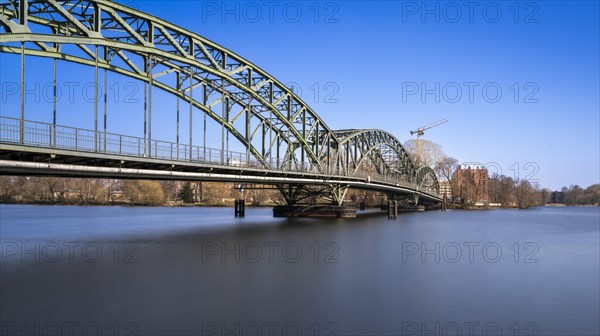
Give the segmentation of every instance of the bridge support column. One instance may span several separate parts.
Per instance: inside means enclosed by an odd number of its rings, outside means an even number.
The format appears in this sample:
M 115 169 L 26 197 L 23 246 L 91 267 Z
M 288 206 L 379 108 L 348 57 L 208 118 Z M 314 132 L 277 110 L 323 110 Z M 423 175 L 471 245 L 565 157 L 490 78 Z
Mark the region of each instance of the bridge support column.
M 237 199 L 239 200 L 235 200 L 234 209 L 235 218 L 236 217 L 245 217 L 245 200 L 243 199 Z
M 391 219 L 396 219 L 398 214 L 398 201 L 394 200 L 388 200 L 388 218 Z
M 346 191 L 347 193 L 348 188 L 347 186 L 339 185 L 335 185 L 328 187 L 330 188 L 331 198 L 334 204 L 338 206 L 342 206 L 345 197 Z
M 352 218 L 356 217 L 356 206 L 343 205 L 343 200 L 348 187 L 340 185 L 330 185 L 325 187 L 321 187 L 301 185 L 280 185 L 278 188 L 286 201 L 287 205 L 277 206 L 273 208 L 273 213 L 274 217 L 311 217 L 334 218 Z M 330 204 L 317 203 L 319 198 L 327 200 Z

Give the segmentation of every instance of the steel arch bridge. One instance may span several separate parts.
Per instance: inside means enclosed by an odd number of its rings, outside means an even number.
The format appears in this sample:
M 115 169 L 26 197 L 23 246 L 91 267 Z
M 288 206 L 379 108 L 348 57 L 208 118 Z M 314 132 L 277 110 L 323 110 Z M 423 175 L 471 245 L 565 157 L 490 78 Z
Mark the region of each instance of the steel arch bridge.
M 21 55 L 21 102 L 19 118 L 0 117 L 0 172 L 6 174 L 26 174 L 173 179 L 193 179 L 251 182 L 277 185 L 290 205 L 296 203 L 310 195 L 324 195 L 340 206 L 348 187 L 383 191 L 391 195 L 412 195 L 436 202 L 440 201 L 438 182 L 434 172 L 426 167 L 416 167 L 402 144 L 390 133 L 380 130 L 333 130 L 289 88 L 254 64 L 229 50 L 195 33 L 159 18 L 107 0 L 0 0 L 0 52 Z M 80 129 L 56 124 L 56 106 L 53 123 L 42 123 L 27 119 L 24 95 L 25 57 L 53 58 L 55 79 L 57 61 L 81 64 L 94 68 L 96 85 L 93 129 Z M 99 75 L 102 71 L 115 73 L 141 81 L 145 87 L 144 122 L 144 137 L 110 133 L 106 129 L 106 106 L 101 116 L 98 93 Z M 177 141 L 172 143 L 152 138 L 153 89 L 159 89 L 177 97 Z M 221 128 L 221 149 L 212 149 L 193 145 L 192 109 L 198 110 L 216 122 Z M 179 141 L 180 102 L 190 107 L 189 141 Z M 246 152 L 229 151 L 230 137 L 240 143 Z

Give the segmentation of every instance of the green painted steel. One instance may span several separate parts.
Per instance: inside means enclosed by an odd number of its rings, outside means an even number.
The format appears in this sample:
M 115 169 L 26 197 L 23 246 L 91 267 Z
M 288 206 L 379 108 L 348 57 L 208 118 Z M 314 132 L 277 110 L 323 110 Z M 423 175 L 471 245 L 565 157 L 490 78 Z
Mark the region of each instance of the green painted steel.
M 189 104 L 190 112 L 195 108 L 221 125 L 221 148 L 219 152 L 221 165 L 228 156 L 230 135 L 242 144 L 246 151 L 237 162 L 256 162 L 262 169 L 276 171 L 287 170 L 306 171 L 329 176 L 364 176 L 368 179 L 382 176 L 397 183 L 430 188 L 439 193 L 439 185 L 434 172 L 426 167 L 416 167 L 401 143 L 390 133 L 380 130 L 332 130 L 319 115 L 289 88 L 259 67 L 228 49 L 197 34 L 154 16 L 107 0 L 0 0 L 0 52 L 21 55 L 22 78 L 25 70 L 24 57 L 37 56 L 94 67 L 96 84 L 101 70 L 117 73 L 145 82 L 144 138 L 142 154 L 149 157 L 153 156 L 152 119 L 152 88 L 163 90 L 177 97 L 177 142 L 170 145 L 177 147 L 177 154 L 193 162 L 194 152 L 191 113 L 189 144 L 179 143 L 179 120 L 180 102 Z M 107 145 L 106 110 L 104 106 L 104 129 L 99 129 L 99 110 L 97 102 L 94 107 L 94 148 L 96 152 Z M 25 103 L 22 98 L 19 142 L 23 145 L 25 126 Z M 332 189 L 344 188 L 332 181 Z

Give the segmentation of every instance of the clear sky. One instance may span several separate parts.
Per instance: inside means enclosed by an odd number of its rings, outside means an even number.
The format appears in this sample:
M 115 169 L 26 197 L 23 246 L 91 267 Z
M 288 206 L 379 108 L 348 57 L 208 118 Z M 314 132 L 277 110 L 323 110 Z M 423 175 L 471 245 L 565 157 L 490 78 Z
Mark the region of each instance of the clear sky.
M 450 122 L 428 130 L 423 138 L 441 144 L 446 154 L 463 162 L 478 162 L 509 176 L 538 180 L 541 186 L 554 189 L 575 184 L 585 187 L 600 181 L 600 65 L 600 8 L 597 1 L 481 2 L 344 1 L 308 2 L 135 1 L 120 2 L 160 17 L 212 40 L 237 53 L 286 83 L 294 83 L 303 98 L 333 129 L 352 128 L 375 128 L 387 130 L 403 142 L 411 138 L 409 131 L 446 117 Z M 2 82 L 18 81 L 18 57 L 1 55 Z M 68 70 L 60 76 L 93 80 L 93 71 Z M 14 115 L 14 96 L 2 100 L 1 115 Z M 165 98 L 156 105 L 173 110 L 173 100 Z M 47 69 L 53 63 L 39 60 L 35 65 Z M 128 117 L 122 117 L 121 127 L 128 125 Z M 28 79 L 38 75 L 30 70 Z

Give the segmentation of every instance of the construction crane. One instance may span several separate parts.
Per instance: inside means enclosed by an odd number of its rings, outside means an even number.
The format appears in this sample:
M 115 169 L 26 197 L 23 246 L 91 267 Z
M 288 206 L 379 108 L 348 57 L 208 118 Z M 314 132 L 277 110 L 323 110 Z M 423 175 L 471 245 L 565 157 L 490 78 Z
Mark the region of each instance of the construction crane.
M 424 135 L 424 131 L 429 129 L 447 122 L 449 120 L 445 119 L 443 119 L 429 124 L 425 126 L 421 127 L 414 131 L 410 131 L 411 136 L 412 135 L 417 134 L 417 159 L 416 161 L 420 163 L 421 159 L 421 136 Z

